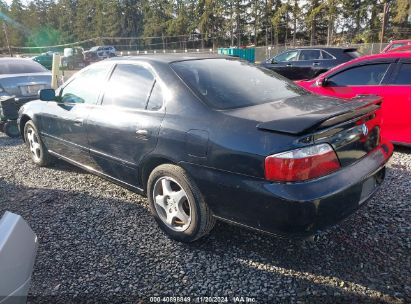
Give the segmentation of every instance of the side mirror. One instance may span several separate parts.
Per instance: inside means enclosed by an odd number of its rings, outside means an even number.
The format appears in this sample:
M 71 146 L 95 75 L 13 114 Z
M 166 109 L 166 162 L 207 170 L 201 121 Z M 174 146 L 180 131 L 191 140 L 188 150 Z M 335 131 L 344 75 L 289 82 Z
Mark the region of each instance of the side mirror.
M 328 81 L 327 78 L 326 78 L 321 77 L 317 79 L 315 84 L 316 84 L 317 87 L 323 87 L 327 86 Z
M 272 58 L 272 59 L 268 61 L 272 64 L 277 64 L 277 60 L 276 62 L 275 58 Z
M 45 101 L 55 101 L 55 97 L 56 97 L 54 89 L 41 89 L 40 92 L 39 96 L 40 100 Z

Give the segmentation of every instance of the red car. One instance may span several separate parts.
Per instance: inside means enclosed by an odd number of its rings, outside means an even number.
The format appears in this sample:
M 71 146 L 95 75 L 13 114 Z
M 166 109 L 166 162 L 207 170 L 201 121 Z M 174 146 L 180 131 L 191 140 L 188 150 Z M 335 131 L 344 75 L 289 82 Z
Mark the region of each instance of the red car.
M 409 45 L 403 46 L 392 49 L 387 51 L 388 52 L 410 52 L 411 50 L 411 44 Z
M 411 44 L 411 39 L 408 39 L 404 40 L 395 40 L 390 42 L 388 46 L 383 49 L 382 53 L 385 53 L 394 49 L 405 46 L 410 46 Z
M 383 100 L 381 110 L 383 125 L 382 130 L 382 137 L 395 143 L 411 146 L 411 52 L 398 53 L 392 52 L 389 53 L 365 56 L 340 65 L 313 79 L 305 81 L 296 81 L 297 84 L 317 94 L 351 99 L 356 96 L 369 94 L 382 96 Z

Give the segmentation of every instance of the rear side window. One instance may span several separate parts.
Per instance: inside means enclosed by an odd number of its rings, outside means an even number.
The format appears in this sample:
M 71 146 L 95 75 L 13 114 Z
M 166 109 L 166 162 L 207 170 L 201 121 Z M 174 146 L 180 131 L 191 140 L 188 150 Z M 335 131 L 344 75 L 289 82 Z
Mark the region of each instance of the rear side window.
M 394 84 L 401 85 L 411 85 L 411 64 L 403 64 L 405 63 L 401 64 L 399 71 L 394 81 Z
M 378 85 L 383 78 L 390 64 L 383 64 L 375 64 L 355 67 L 332 76 L 328 80 L 328 86 L 357 86 Z
M 322 58 L 325 59 L 334 59 L 334 57 L 327 52 L 326 51 L 322 51 Z
M 26 59 L 19 60 L 12 59 L 8 60 L 1 60 L 0 63 L 0 74 L 16 74 L 37 73 L 46 72 L 49 71 L 39 64 L 31 60 L 24 60 Z
M 103 100 L 103 105 L 113 105 L 130 108 L 139 109 L 145 109 L 148 97 L 152 88 L 154 77 L 149 70 L 141 66 L 129 64 L 118 64 L 116 67 L 108 83 Z
M 320 59 L 321 55 L 321 54 L 320 50 L 301 50 L 300 53 L 299 60 L 316 60 Z
M 191 60 L 172 63 L 171 65 L 173 69 L 194 92 L 199 97 L 212 108 L 221 109 L 226 109 L 243 107 L 261 104 L 285 98 L 309 95 L 308 91 L 302 89 L 278 74 L 267 69 L 261 68 L 243 61 L 222 58 L 220 59 L 213 59 Z

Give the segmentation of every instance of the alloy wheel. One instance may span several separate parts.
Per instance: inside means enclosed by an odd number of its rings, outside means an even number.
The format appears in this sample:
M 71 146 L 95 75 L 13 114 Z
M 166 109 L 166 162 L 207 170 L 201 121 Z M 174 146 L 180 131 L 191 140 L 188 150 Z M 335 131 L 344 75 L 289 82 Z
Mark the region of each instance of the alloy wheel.
M 33 159 L 37 162 L 41 160 L 41 145 L 37 133 L 36 135 L 36 131 L 31 127 L 28 127 L 26 135 L 26 137 L 28 141 L 30 150 L 32 154 Z
M 185 231 L 190 226 L 192 210 L 190 201 L 187 194 L 179 183 L 174 179 L 167 176 L 158 178 L 153 188 L 153 195 L 154 205 L 158 215 L 162 222 L 168 226 L 171 229 L 178 232 Z

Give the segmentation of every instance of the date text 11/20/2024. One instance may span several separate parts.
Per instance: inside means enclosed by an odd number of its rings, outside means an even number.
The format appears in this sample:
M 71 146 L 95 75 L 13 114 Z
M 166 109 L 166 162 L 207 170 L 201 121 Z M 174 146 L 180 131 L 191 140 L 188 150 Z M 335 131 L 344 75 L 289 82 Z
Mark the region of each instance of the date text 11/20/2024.
M 257 303 L 256 299 L 253 297 L 236 296 L 230 297 L 209 297 L 205 296 L 193 297 L 188 297 L 190 296 L 184 297 L 173 296 L 167 297 L 150 297 L 150 303 Z

